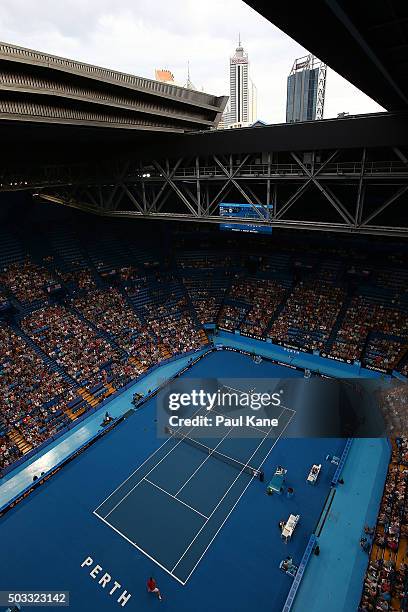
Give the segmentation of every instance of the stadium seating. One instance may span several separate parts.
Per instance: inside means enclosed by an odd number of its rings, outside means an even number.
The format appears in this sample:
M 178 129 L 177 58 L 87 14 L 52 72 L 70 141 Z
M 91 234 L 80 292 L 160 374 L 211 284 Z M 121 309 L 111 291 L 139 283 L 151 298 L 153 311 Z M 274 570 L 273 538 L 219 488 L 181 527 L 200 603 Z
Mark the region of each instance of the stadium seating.
M 17 238 L 11 227 L 0 231 L 0 391 L 4 399 L 0 411 L 0 444 L 3 451 L 0 470 L 52 436 L 107 397 L 164 360 L 206 346 L 208 339 L 202 327 L 203 323 L 217 323 L 219 327 L 309 351 L 319 351 L 337 359 L 355 361 L 377 370 L 396 370 L 408 377 L 408 328 L 407 253 L 385 253 L 380 264 L 370 261 L 362 252 L 329 246 L 285 243 L 272 246 L 260 239 L 254 252 L 241 250 L 235 237 L 226 244 L 204 232 L 175 232 L 173 250 L 165 246 L 166 239 L 156 248 L 150 243 L 151 237 L 136 237 L 124 225 L 117 231 L 104 224 L 91 234 L 73 219 L 68 223 L 51 220 L 46 235 L 40 227 L 37 241 L 31 226 Z
M 346 293 L 342 288 L 320 278 L 313 279 L 298 282 L 289 297 L 281 314 L 272 325 L 267 335 L 272 339 L 311 350 L 320 350 L 324 348 L 339 314 Z
M 385 302 L 377 296 L 360 295 L 353 298 L 344 316 L 343 322 L 334 340 L 331 350 L 331 354 L 337 357 L 346 358 L 353 360 L 363 360 L 363 363 L 371 364 L 375 362 L 386 369 L 395 367 L 403 355 L 404 344 L 408 334 L 408 319 L 406 310 Z M 373 332 L 381 333 L 383 336 L 369 336 Z
M 4 268 L 0 275 L 0 282 L 23 304 L 33 304 L 33 302 L 41 303 L 46 297 L 46 288 L 51 284 L 57 282 L 57 280 L 50 271 L 27 258 L 22 262 L 14 262 Z
M 407 438 L 397 438 L 393 443 L 392 459 L 389 467 L 376 526 L 372 535 L 366 534 L 373 541 L 368 568 L 366 573 L 359 610 L 364 611 L 372 610 L 405 609 L 406 593 L 408 578 L 408 567 L 406 563 L 406 543 L 408 535 L 408 507 L 406 499 L 407 488 L 408 442 Z
M 22 454 L 56 433 L 66 419 L 64 412 L 68 402 L 74 394 L 73 385 L 63 377 L 56 367 L 46 363 L 39 354 L 35 352 L 28 342 L 8 325 L 0 322 L 0 394 L 2 398 L 0 429 L 0 436 L 4 436 L 1 443 L 7 446 L 7 462 L 10 463 L 10 457 L 17 458 Z

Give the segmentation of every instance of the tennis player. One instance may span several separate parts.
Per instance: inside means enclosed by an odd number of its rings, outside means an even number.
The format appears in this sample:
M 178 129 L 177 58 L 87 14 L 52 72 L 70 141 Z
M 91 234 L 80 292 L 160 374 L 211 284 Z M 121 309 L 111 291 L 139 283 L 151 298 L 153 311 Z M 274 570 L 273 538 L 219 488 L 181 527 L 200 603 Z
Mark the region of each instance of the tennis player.
M 162 600 L 162 596 L 160 591 L 154 578 L 150 577 L 147 582 L 147 592 L 156 594 L 159 600 Z

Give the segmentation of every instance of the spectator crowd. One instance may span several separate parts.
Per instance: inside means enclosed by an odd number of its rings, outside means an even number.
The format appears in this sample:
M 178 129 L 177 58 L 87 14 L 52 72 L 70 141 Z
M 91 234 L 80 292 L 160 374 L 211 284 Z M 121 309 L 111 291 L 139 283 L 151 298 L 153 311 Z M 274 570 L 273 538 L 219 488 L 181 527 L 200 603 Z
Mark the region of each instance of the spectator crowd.
M 72 271 L 52 271 L 53 259 L 48 257 L 44 267 L 29 260 L 10 265 L 1 272 L 1 283 L 25 308 L 17 319 L 0 318 L 0 450 L 0 471 L 11 464 L 25 452 L 40 444 L 63 428 L 72 417 L 69 404 L 82 392 L 90 392 L 98 386 L 110 384 L 112 389 L 119 389 L 142 374 L 146 369 L 173 355 L 197 349 L 208 341 L 196 321 L 186 298 L 174 295 L 147 305 L 142 314 L 138 314 L 126 298 L 126 285 L 145 286 L 145 279 L 137 277 L 135 268 L 121 268 L 119 278 L 124 284 L 123 290 L 103 283 L 98 286 L 90 269 L 75 265 Z M 46 290 L 50 283 L 62 283 L 64 290 L 60 300 L 52 300 Z
M 324 263 L 315 271 L 298 272 L 290 279 L 283 280 L 282 266 L 290 259 L 288 255 L 266 264 L 260 257 L 259 275 L 247 273 L 242 256 L 194 253 L 179 257 L 177 264 L 182 274 L 182 280 L 167 262 L 162 271 L 156 262 L 150 266 L 135 262 L 110 269 L 106 261 L 100 275 L 81 258 L 61 267 L 51 256 L 37 262 L 27 258 L 0 268 L 0 304 L 12 298 L 20 306 L 16 317 L 0 312 L 0 445 L 2 450 L 0 468 L 10 464 L 22 453 L 15 441 L 20 435 L 30 447 L 37 446 L 64 426 L 71 402 L 81 389 L 91 392 L 98 384 L 119 389 L 154 365 L 177 354 L 196 350 L 209 342 L 201 326 L 204 322 L 215 322 L 223 328 L 310 350 L 324 351 L 333 357 L 348 360 L 361 360 L 363 364 L 380 370 L 398 368 L 402 374 L 408 376 L 408 325 L 403 272 L 393 282 L 386 273 L 376 275 L 381 291 L 375 296 L 360 291 L 355 282 L 362 266 L 355 265 L 350 273 L 354 283 L 351 292 L 338 264 Z M 402 399 L 391 392 L 387 399 L 394 431 L 399 431 L 407 397 Z M 390 532 L 384 538 L 384 546 L 392 545 L 394 534 Z M 58 297 L 48 293 L 49 286 L 60 286 Z M 372 283 L 374 275 L 364 270 L 370 278 Z
M 294 288 L 284 307 L 283 311 L 274 322 L 268 334 L 271 339 L 283 343 L 296 344 L 310 350 L 321 350 L 325 348 L 328 339 L 339 314 L 345 295 L 344 289 L 329 282 L 325 282 L 320 279 L 309 279 L 311 280 L 300 281 Z
M 0 272 L 0 284 L 2 284 L 22 303 L 30 303 L 37 300 L 42 300 L 46 298 L 46 290 L 47 286 L 55 282 L 55 276 L 47 269 L 35 263 L 28 258 L 22 262 L 13 263 L 4 268 Z
M 0 431 L 8 432 L 13 431 L 21 434 L 30 447 L 36 446 L 55 433 L 61 425 L 60 417 L 68 402 L 73 396 L 73 386 L 67 382 L 57 370 L 46 364 L 44 360 L 35 352 L 30 345 L 8 325 L 0 322 L 0 394 L 1 400 L 0 423 Z M 0 469 L 5 467 L 19 456 L 19 451 L 7 434 L 1 438 L 1 445 L 4 451 L 0 457 Z
M 404 551 L 406 550 L 406 541 L 408 537 L 408 505 L 407 494 L 408 472 L 408 438 L 398 437 L 394 442 L 392 457 L 387 476 L 374 536 L 374 542 L 371 550 L 370 559 L 364 582 L 359 612 L 365 612 L 381 610 L 405 610 L 408 603 L 408 566 L 405 561 L 406 556 L 400 553 L 400 547 L 403 541 Z

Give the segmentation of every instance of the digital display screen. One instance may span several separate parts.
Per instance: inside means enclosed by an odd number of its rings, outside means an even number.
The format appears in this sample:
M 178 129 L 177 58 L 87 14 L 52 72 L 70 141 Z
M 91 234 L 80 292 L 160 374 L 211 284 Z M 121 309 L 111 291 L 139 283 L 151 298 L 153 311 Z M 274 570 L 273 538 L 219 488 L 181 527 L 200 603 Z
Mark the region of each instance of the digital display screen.
M 259 215 L 252 205 L 247 203 L 243 204 L 237 203 L 219 203 L 219 213 L 222 217 L 247 220 L 259 218 Z M 256 225 L 245 222 L 241 223 L 230 223 L 226 222 L 220 224 L 220 229 L 224 231 L 245 232 L 249 233 L 268 234 L 272 234 L 272 227 L 268 226 Z M 266 217 L 266 213 L 265 208 L 259 205 L 254 205 L 260 212 L 262 216 Z M 272 206 L 268 206 L 268 209 L 272 210 Z

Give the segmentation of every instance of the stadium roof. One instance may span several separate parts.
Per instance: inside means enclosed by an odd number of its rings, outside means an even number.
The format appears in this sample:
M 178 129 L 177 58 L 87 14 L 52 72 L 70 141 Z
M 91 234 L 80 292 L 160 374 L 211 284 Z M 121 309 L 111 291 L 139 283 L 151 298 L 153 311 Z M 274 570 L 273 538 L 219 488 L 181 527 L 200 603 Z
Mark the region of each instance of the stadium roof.
M 218 97 L 201 92 L 116 71 L 0 42 L 0 121 L 5 122 L 22 122 L 26 125 L 35 123 L 123 129 L 137 131 L 181 132 L 200 129 L 208 129 L 217 125 L 226 104 L 227 96 Z
M 156 131 L 99 128 L 70 125 L 17 122 L 0 123 L 2 146 L 0 152 L 3 168 L 29 164 L 33 167 L 42 164 L 75 164 L 99 160 L 120 159 L 140 159 L 147 160 L 167 157 L 172 158 L 202 156 L 215 154 L 246 153 L 268 151 L 295 151 L 320 150 L 337 148 L 350 149 L 362 147 L 405 147 L 408 142 L 408 122 L 406 113 L 381 113 L 301 123 L 268 125 L 229 130 L 216 130 L 182 133 L 172 133 Z
M 408 106 L 405 99 L 407 79 L 403 10 L 386 26 L 386 6 L 375 1 L 369 18 L 365 23 L 358 7 L 350 4 L 348 11 L 329 0 L 304 8 L 297 4 L 288 16 L 278 3 L 252 2 L 283 29 L 392 112 L 289 124 L 268 125 L 229 130 L 213 130 L 227 100 L 203 93 L 0 43 L 0 191 L 30 189 L 42 199 L 110 216 L 217 222 L 217 205 L 224 193 L 249 203 L 271 201 L 273 191 L 276 204 L 269 219 L 259 218 L 256 223 L 287 227 L 399 236 L 407 235 Z M 394 39 L 401 46 L 397 69 L 385 59 Z M 368 32 L 377 28 L 384 33 L 384 41 L 371 37 L 367 48 Z M 399 28 L 400 35 L 392 34 L 392 28 Z M 357 37 L 357 22 L 363 35 Z
M 388 0 L 372 0 L 368 2 L 348 0 L 329 0 L 310 3 L 271 2 L 270 0 L 245 0 L 247 4 L 253 8 L 369 96 L 389 111 L 408 110 L 408 2 Z

